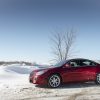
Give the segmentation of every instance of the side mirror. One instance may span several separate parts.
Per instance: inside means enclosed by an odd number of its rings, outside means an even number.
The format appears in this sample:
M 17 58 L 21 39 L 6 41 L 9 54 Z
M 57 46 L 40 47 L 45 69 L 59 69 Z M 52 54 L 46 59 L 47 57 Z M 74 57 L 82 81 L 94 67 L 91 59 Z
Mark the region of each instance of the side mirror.
M 68 64 L 66 64 L 62 67 L 65 68 L 70 68 L 70 65 Z
M 70 65 L 73 67 L 76 65 L 72 64 Z

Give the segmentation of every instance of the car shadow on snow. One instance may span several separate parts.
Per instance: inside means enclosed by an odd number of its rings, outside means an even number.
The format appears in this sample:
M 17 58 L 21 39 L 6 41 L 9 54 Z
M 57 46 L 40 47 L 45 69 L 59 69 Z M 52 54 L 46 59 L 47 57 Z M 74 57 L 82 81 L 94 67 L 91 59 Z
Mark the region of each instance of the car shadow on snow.
M 54 89 L 63 89 L 68 88 L 66 89 L 79 88 L 83 88 L 92 87 L 97 86 L 95 87 L 99 86 L 100 86 L 100 85 L 95 84 L 95 82 L 83 82 L 85 83 L 81 82 L 83 83 L 69 83 L 63 84 L 57 88 Z M 44 85 L 36 85 L 36 87 L 41 88 L 50 88 L 48 86 Z M 52 89 L 51 87 L 50 89 Z

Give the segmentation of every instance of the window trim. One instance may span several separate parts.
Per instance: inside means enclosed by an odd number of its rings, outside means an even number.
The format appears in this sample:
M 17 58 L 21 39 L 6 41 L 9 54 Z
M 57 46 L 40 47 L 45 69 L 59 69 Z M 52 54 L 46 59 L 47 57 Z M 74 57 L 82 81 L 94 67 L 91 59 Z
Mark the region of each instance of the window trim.
M 95 64 L 96 65 L 88 65 L 76 66 L 77 67 L 70 66 L 70 68 L 74 68 L 87 67 L 94 67 L 98 65 L 95 61 L 90 60 L 86 59 L 78 59 L 80 60 L 75 59 L 75 60 L 74 59 L 67 62 L 68 63 L 72 61 L 78 61 L 79 61 L 80 64 L 80 61 L 84 60 L 85 62 L 85 60 L 91 62 Z

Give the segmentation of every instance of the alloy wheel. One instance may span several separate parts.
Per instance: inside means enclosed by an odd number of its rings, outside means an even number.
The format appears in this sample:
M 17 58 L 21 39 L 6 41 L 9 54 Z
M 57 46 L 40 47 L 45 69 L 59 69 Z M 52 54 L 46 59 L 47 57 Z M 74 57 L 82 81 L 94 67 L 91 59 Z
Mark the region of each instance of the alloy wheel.
M 52 75 L 49 79 L 49 83 L 50 87 L 56 88 L 57 87 L 61 84 L 61 80 L 59 76 L 57 75 Z
M 100 84 L 100 73 L 98 74 L 97 75 L 97 83 Z

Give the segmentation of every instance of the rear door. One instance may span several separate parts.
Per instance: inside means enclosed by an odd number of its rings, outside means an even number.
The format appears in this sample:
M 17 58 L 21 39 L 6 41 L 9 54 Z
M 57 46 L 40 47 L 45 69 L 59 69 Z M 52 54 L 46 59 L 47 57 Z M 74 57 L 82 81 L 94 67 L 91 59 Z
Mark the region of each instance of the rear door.
M 96 75 L 96 68 L 97 64 L 95 62 L 88 60 L 80 60 L 80 64 L 82 69 L 82 72 L 80 73 L 83 80 L 86 81 L 90 80 L 94 80 Z

